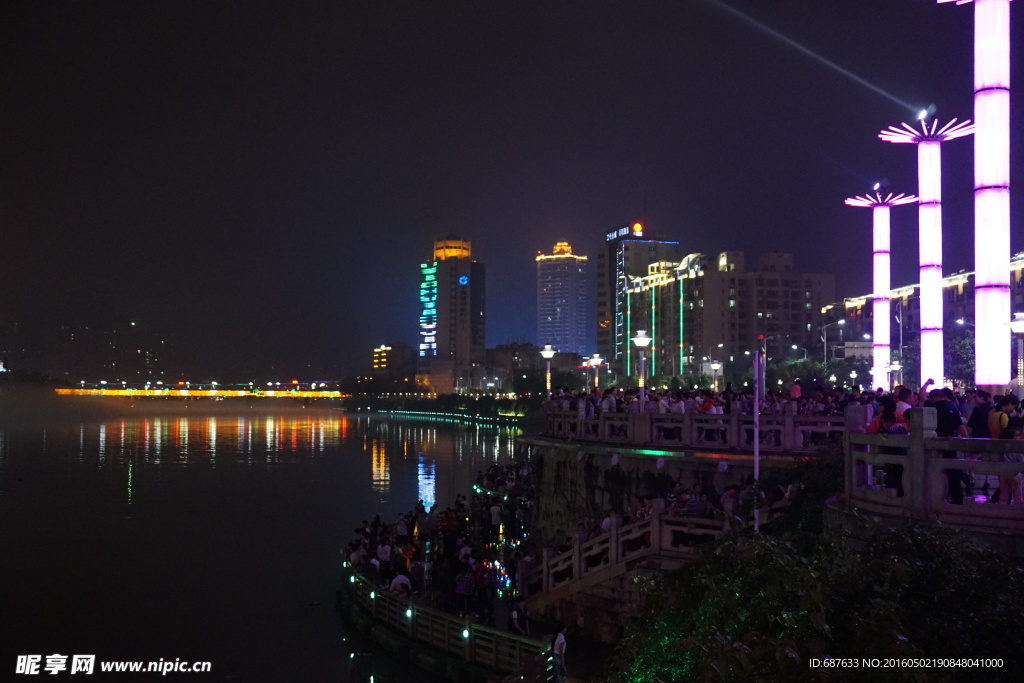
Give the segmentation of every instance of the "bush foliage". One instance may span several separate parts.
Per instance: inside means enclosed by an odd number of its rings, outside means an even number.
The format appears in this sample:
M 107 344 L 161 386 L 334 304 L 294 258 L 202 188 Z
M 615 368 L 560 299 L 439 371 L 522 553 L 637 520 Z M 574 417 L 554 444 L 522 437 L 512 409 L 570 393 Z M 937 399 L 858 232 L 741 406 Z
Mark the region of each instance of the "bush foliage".
M 901 681 L 1010 680 L 1024 674 L 1019 639 L 1024 630 L 1024 570 L 1007 557 L 979 545 L 954 529 L 921 522 L 892 523 L 860 518 L 843 529 L 824 528 L 819 524 L 823 494 L 835 479 L 835 463 L 824 458 L 820 468 L 805 464 L 805 498 L 794 507 L 792 521 L 774 534 L 735 533 L 706 548 L 699 561 L 667 576 L 649 587 L 649 609 L 633 624 L 615 660 L 612 679 L 621 682 L 822 680 L 827 681 L 895 680 Z M 812 668 L 809 660 L 827 658 L 1003 658 L 1002 669 L 916 669 Z

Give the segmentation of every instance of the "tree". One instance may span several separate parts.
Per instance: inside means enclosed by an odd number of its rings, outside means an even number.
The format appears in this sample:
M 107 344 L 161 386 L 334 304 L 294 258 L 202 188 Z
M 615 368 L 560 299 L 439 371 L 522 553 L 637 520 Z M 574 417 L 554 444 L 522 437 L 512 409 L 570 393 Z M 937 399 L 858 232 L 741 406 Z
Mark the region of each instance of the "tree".
M 989 680 L 1012 680 L 1024 673 L 1024 662 L 1005 657 L 1019 647 L 1018 635 L 1024 627 L 1024 578 L 1008 558 L 980 546 L 951 528 L 912 522 L 897 524 L 851 523 L 852 531 L 832 528 L 821 535 L 800 532 L 772 535 L 748 532 L 731 535 L 706 550 L 697 563 L 672 574 L 649 588 L 649 607 L 629 630 L 617 662 L 615 680 L 622 682 L 824 680 L 837 681 L 866 680 L 859 669 L 814 669 L 809 666 L 812 658 L 917 658 L 937 656 L 953 658 L 1003 658 L 1004 666 Z M 888 671 L 885 680 L 922 680 L 920 670 Z M 928 680 L 952 680 L 939 673 Z
M 859 668 L 812 669 L 810 659 L 839 658 L 1003 658 L 1003 668 L 985 673 L 988 680 L 1017 680 L 1024 672 L 1024 661 L 1007 659 L 1005 653 L 1016 651 L 1024 623 L 1024 573 L 1010 558 L 979 545 L 956 529 L 920 521 L 884 522 L 850 518 L 841 526 L 821 526 L 825 499 L 843 486 L 843 457 L 837 450 L 797 463 L 783 473 L 785 479 L 798 482 L 803 488 L 773 533 L 736 532 L 705 547 L 698 561 L 647 585 L 646 606 L 630 628 L 614 663 L 611 679 L 620 683 L 692 681 L 765 681 L 954 680 L 943 672 L 906 669 L 887 671 L 884 677 L 864 674 Z
M 946 377 L 956 383 L 968 386 L 974 386 L 975 368 L 975 351 L 974 328 L 966 325 L 952 325 L 945 330 L 944 360 Z

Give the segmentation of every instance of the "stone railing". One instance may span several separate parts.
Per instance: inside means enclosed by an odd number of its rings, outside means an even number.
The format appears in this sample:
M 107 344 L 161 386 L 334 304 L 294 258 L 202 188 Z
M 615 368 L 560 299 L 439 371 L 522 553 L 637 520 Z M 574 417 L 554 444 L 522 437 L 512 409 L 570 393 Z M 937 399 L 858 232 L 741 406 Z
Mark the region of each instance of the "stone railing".
M 548 559 L 525 573 L 521 580 L 533 606 L 539 608 L 601 581 L 625 572 L 630 564 L 649 556 L 686 561 L 695 558 L 701 546 L 736 527 L 752 527 L 754 515 L 750 514 L 743 519 L 719 515 L 714 518 L 670 514 L 655 511 L 649 518 L 619 527 L 612 527 L 608 532 Z M 781 502 L 761 509 L 761 523 L 766 525 L 787 503 Z
M 552 673 L 550 663 L 550 641 L 515 635 L 506 631 L 476 624 L 465 618 L 394 596 L 383 590 L 361 575 L 350 574 L 345 587 L 347 593 L 373 620 L 414 641 L 425 644 L 433 650 L 497 672 L 520 674 L 525 680 L 548 681 Z
M 576 411 L 547 410 L 543 436 L 576 441 L 658 446 L 665 448 L 700 448 L 750 451 L 754 448 L 754 416 L 736 412 L 720 415 L 702 414 L 606 413 L 594 418 L 586 418 Z M 813 451 L 819 446 L 832 440 L 838 443 L 845 428 L 844 416 L 797 416 L 795 404 L 786 403 L 782 415 L 759 415 L 761 448 L 770 451 Z
M 976 493 L 986 481 L 993 490 L 1000 478 L 1016 478 L 1024 469 L 1024 463 L 1002 462 L 1002 453 L 1024 453 L 1024 441 L 992 439 L 940 438 L 935 435 L 936 413 L 933 408 L 911 409 L 904 414 L 911 427 L 910 435 L 864 434 L 864 414 L 859 406 L 847 410 L 847 422 L 859 428 L 848 431 L 844 439 L 845 469 L 844 504 L 879 515 L 937 519 L 944 523 L 985 532 L 1024 538 L 1024 507 L 1016 500 L 1013 505 L 1005 505 L 1007 491 L 1001 491 L 1002 504 L 988 503 L 985 496 L 965 495 L 961 504 L 950 487 L 969 483 Z

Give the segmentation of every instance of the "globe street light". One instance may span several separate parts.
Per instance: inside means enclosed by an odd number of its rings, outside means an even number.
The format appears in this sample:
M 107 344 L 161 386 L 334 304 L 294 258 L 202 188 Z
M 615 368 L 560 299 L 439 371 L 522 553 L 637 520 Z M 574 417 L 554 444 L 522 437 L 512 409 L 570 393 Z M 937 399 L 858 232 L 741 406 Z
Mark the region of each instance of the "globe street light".
M 717 360 L 713 360 L 710 365 L 713 372 L 713 389 L 716 393 L 718 390 L 718 372 L 722 367 L 722 363 Z
M 652 340 L 644 330 L 637 330 L 636 335 L 631 339 L 638 348 L 639 358 L 639 370 L 638 383 L 640 391 L 640 401 L 641 411 L 644 409 L 646 397 L 645 380 L 645 374 L 646 370 L 645 363 L 645 352 Z
M 903 381 L 903 369 L 902 365 L 899 361 L 895 361 L 890 364 L 890 368 L 892 375 L 891 383 L 902 385 Z
M 539 352 L 546 361 L 546 396 L 549 401 L 551 398 L 551 360 L 554 356 L 556 352 L 549 343 Z

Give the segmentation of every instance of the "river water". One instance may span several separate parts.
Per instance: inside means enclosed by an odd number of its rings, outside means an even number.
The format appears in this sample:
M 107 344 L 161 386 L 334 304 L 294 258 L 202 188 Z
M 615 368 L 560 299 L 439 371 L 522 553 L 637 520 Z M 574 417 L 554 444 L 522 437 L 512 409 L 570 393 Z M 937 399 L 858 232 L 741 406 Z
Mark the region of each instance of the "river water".
M 19 655 L 68 655 L 94 655 L 97 661 L 210 661 L 209 674 L 102 674 L 98 671 L 86 680 L 355 681 L 429 680 L 346 636 L 333 606 L 342 558 L 339 551 L 360 521 L 378 513 L 389 522 L 420 499 L 448 506 L 458 493 L 468 493 L 477 471 L 512 458 L 516 431 L 470 427 L 421 419 L 306 411 L 279 414 L 135 417 L 0 428 L 0 679 L 11 680 Z M 77 680 L 68 670 L 46 679 Z

